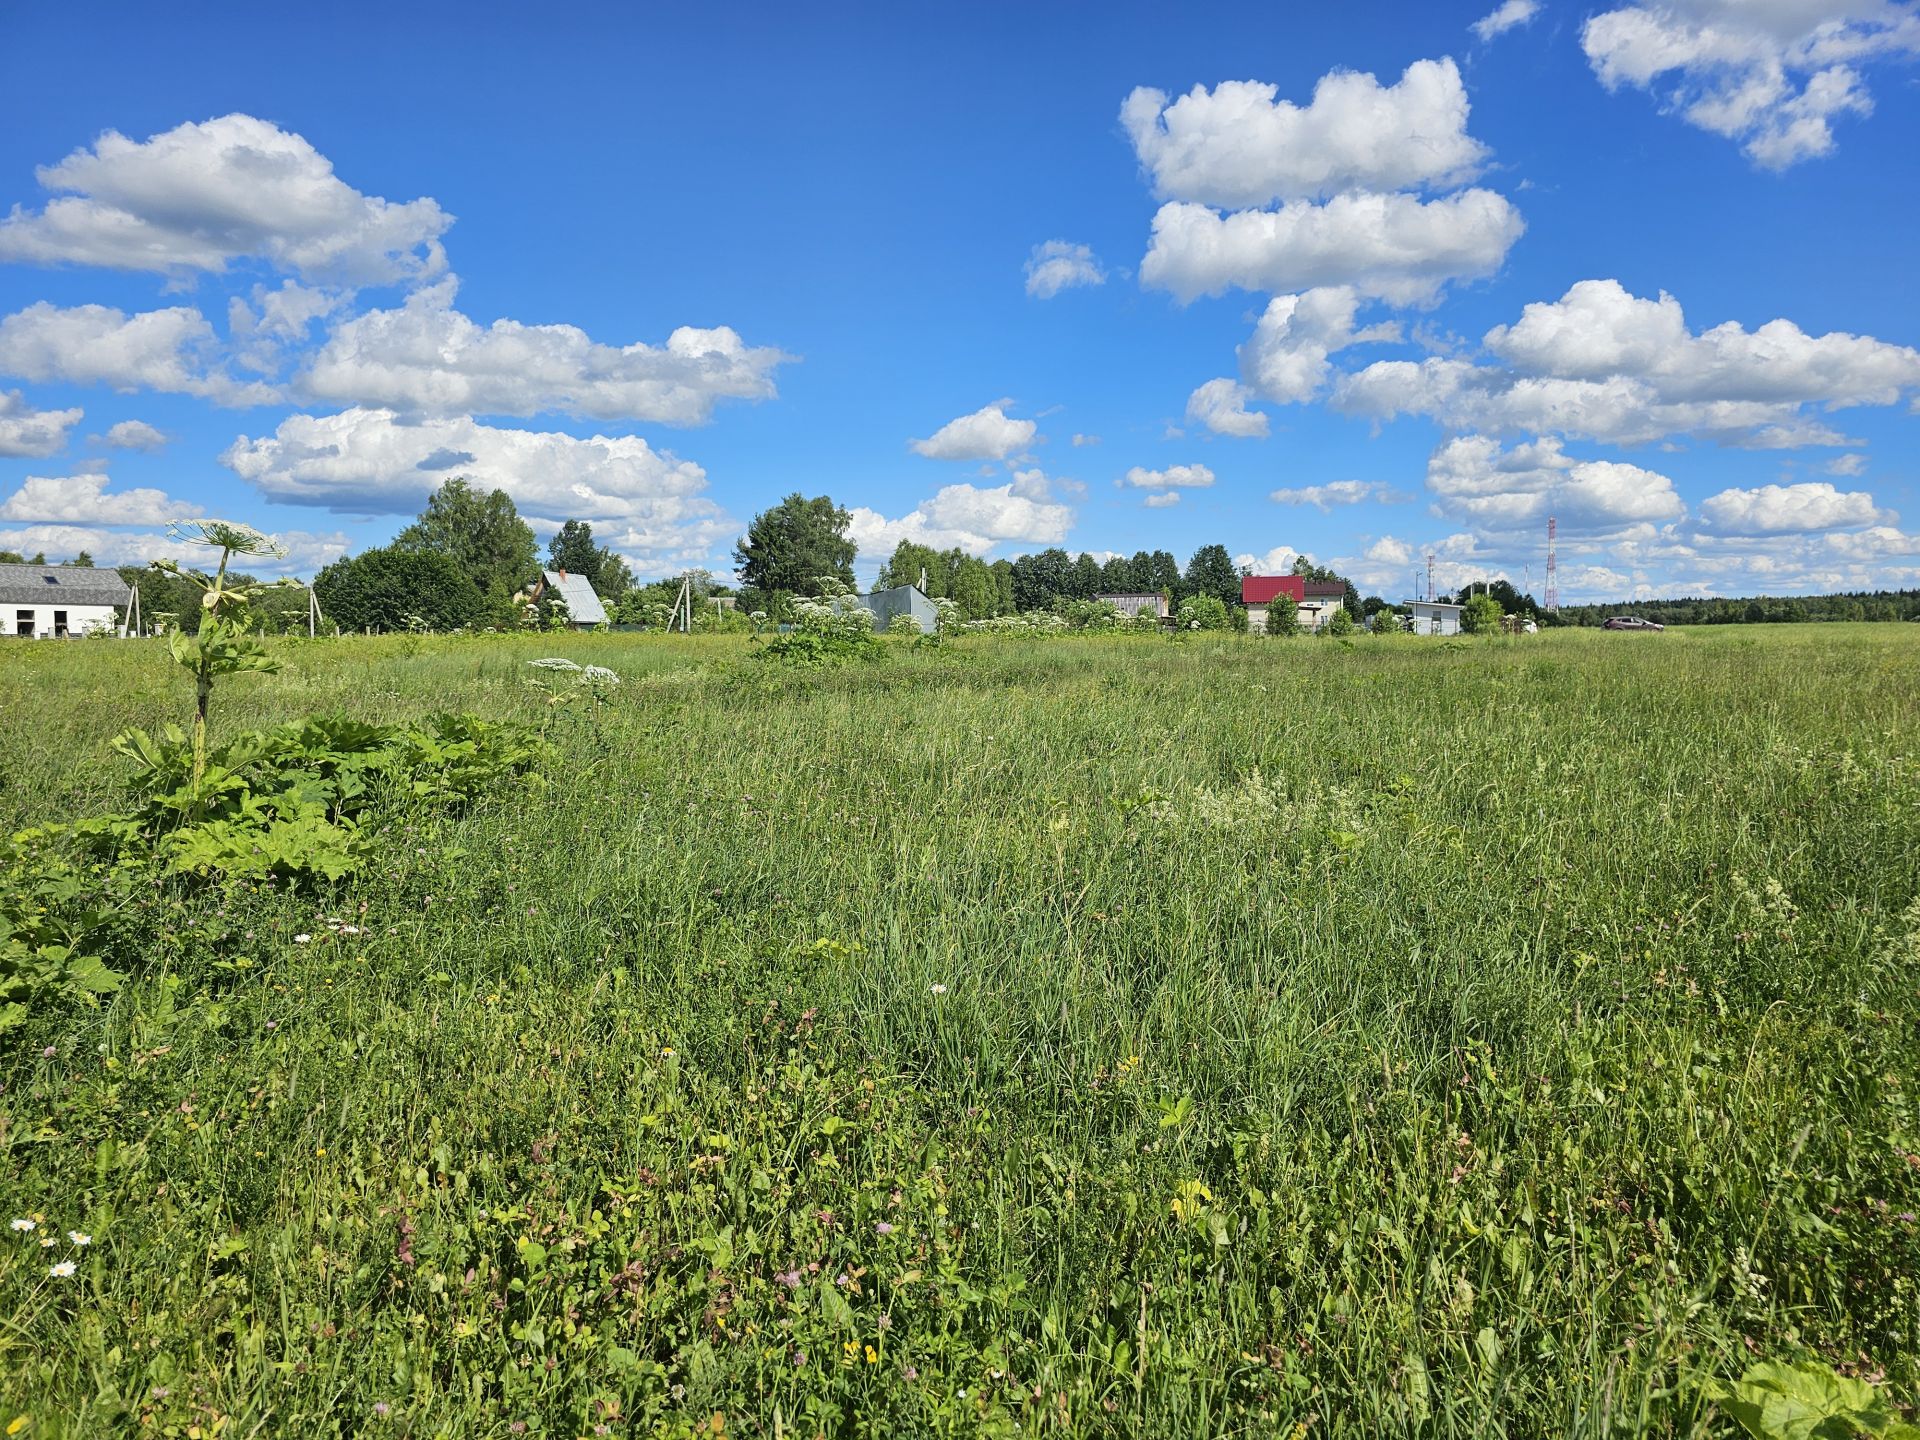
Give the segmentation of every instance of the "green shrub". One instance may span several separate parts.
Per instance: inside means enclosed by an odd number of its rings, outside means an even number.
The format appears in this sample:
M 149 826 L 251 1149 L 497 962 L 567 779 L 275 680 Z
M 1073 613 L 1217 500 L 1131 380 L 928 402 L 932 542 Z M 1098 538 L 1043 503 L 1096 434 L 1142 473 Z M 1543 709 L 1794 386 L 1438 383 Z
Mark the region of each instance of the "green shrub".
M 416 622 L 433 631 L 449 631 L 481 622 L 488 612 L 487 602 L 464 568 L 450 556 L 439 551 L 403 550 L 390 547 L 368 550 L 328 565 L 314 579 L 314 591 L 324 613 L 345 631 L 398 632 Z

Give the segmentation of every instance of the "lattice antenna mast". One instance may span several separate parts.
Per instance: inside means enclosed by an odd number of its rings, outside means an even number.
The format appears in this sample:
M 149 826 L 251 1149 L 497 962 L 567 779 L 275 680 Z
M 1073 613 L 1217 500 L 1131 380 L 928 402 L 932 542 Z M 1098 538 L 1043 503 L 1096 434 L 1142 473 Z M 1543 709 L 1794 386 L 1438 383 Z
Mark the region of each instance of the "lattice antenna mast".
M 1545 578 L 1543 601 L 1545 609 L 1550 612 L 1557 612 L 1559 605 L 1557 578 L 1556 530 L 1557 526 L 1556 518 L 1550 515 L 1548 523 L 1548 533 Z
M 1429 551 L 1426 558 L 1426 600 L 1431 603 L 1435 600 L 1434 577 L 1434 568 L 1435 556 L 1434 552 Z

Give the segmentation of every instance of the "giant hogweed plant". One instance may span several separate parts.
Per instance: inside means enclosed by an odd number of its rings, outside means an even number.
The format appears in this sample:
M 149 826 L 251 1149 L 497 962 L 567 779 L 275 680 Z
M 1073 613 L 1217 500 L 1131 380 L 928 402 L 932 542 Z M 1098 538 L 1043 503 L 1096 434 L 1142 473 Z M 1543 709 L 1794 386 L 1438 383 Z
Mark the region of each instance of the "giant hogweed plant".
M 192 725 L 192 792 L 198 795 L 205 776 L 207 719 L 217 677 L 250 671 L 273 672 L 279 664 L 248 632 L 249 608 L 258 586 L 228 582 L 228 569 L 235 556 L 279 558 L 287 552 L 275 539 L 240 523 L 209 519 L 177 522 L 168 528 L 175 540 L 219 550 L 218 564 L 211 575 L 169 559 L 152 562 L 155 570 L 191 581 L 202 591 L 200 625 L 191 632 L 185 624 L 171 632 L 168 645 L 173 659 L 194 677 L 195 707 Z

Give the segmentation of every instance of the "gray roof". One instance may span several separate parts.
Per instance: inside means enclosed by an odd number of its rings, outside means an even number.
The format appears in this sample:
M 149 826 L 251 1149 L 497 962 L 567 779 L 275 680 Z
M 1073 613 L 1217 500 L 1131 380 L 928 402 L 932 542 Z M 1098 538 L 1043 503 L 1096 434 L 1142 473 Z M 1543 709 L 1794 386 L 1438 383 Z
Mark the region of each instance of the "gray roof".
M 931 634 L 937 630 L 938 612 L 932 601 L 914 585 L 908 584 L 874 591 L 866 595 L 851 597 L 852 602 L 863 606 L 873 614 L 876 629 L 885 630 L 901 614 L 910 615 L 924 633 Z
M 131 601 L 131 589 L 113 569 L 23 564 L 0 564 L 0 604 L 22 605 L 126 606 Z
M 566 604 L 569 618 L 575 624 L 606 624 L 609 618 L 599 598 L 585 577 L 580 574 L 546 570 L 543 574 L 548 586 L 557 591 Z

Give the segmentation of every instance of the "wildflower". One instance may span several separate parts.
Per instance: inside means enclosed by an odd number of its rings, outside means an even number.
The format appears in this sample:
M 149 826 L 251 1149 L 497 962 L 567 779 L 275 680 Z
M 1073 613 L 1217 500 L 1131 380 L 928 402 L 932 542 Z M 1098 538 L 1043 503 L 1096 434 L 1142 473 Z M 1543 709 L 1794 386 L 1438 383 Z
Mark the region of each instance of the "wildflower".
M 273 1030 L 278 1028 L 278 1021 L 270 1019 L 265 1022 L 265 1028 L 269 1030 Z
M 168 1398 L 171 1393 L 170 1388 L 161 1386 L 163 1387 L 153 1387 L 150 1392 L 150 1397 L 157 1400 Z
M 51 1045 L 44 1047 L 41 1053 L 43 1058 L 55 1058 L 57 1055 L 57 1047 Z
M 793 1356 L 793 1363 L 796 1368 L 801 1368 L 805 1366 L 807 1362 L 806 1352 L 796 1349 Z
M 13 1231 L 25 1233 L 34 1230 L 37 1226 L 35 1220 L 28 1218 L 13 1218 L 10 1223 L 10 1227 Z
M 48 1273 L 50 1278 L 67 1278 L 73 1276 L 77 1268 L 75 1262 L 68 1260 L 57 1262 L 50 1267 Z
M 293 936 L 293 943 L 303 945 L 308 944 L 311 940 L 311 935 L 307 933 L 300 933 Z
M 797 1290 L 801 1282 L 801 1278 L 797 1269 L 789 1269 L 774 1276 L 775 1281 L 791 1290 Z
M 903 1369 L 903 1378 L 910 1382 L 915 1381 L 919 1378 L 919 1373 L 916 1367 L 910 1364 Z
M 391 1406 L 386 1402 L 382 1401 L 374 1404 L 372 1408 L 375 1415 L 380 1417 L 384 1417 L 390 1413 Z
M 945 995 L 949 988 L 943 983 L 935 982 L 930 987 L 930 993 L 936 996 Z
M 45 1249 L 54 1247 L 57 1243 L 54 1237 L 49 1236 L 41 1239 L 40 1244 L 41 1248 Z
M 894 1232 L 895 1227 L 891 1223 L 884 1221 L 876 1223 L 875 1229 L 877 1234 L 882 1235 L 888 1235 Z

